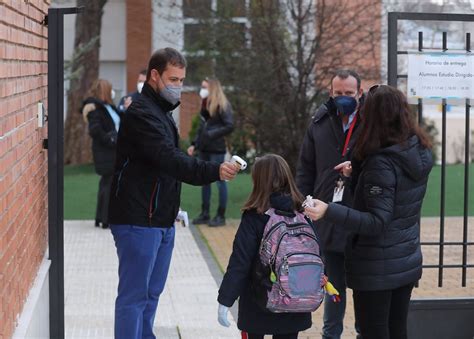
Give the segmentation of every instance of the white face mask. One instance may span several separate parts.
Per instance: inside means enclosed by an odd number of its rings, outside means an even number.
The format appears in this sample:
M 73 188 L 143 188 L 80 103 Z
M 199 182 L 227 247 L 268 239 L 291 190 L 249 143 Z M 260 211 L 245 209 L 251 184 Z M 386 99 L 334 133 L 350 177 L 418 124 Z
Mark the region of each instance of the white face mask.
M 115 97 L 115 92 L 112 88 L 111 93 L 111 95 L 112 101 Z
M 207 98 L 209 96 L 209 92 L 208 89 L 204 88 L 201 88 L 200 92 L 199 93 L 200 97 L 203 99 Z
M 141 93 L 142 90 L 144 85 L 144 82 L 137 82 L 137 92 L 140 93 Z

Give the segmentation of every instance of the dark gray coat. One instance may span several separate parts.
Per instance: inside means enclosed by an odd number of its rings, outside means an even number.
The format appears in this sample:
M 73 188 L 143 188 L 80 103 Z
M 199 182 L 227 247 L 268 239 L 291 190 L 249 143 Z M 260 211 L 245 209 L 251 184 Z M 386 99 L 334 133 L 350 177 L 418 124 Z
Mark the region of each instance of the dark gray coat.
M 413 136 L 404 144 L 395 145 L 381 150 L 367 158 L 361 165 L 354 194 L 354 209 L 337 204 L 330 203 L 324 219 L 351 233 L 346 247 L 345 260 L 347 285 L 354 290 L 383 290 L 394 289 L 415 282 L 421 278 L 422 270 L 422 256 L 420 244 L 420 228 L 419 221 L 423 198 L 426 192 L 428 177 L 433 164 L 431 151 L 420 145 L 418 137 Z
M 338 115 L 332 99 L 321 106 L 313 117 L 305 135 L 300 152 L 299 160 L 297 169 L 296 180 L 298 188 L 304 196 L 310 195 L 325 202 L 331 202 L 336 182 L 339 177 L 339 173 L 333 168 L 342 162 L 351 159 L 352 151 L 358 132 L 360 119 L 358 119 L 350 141 L 347 154 L 343 158 L 342 153 L 346 137 L 344 133 L 341 120 Z M 323 244 L 322 250 L 343 253 L 347 235 L 342 228 L 336 228 L 335 225 L 327 221 L 322 221 L 318 231 Z M 343 205 L 351 206 L 352 202 L 352 195 L 349 189 L 344 191 Z
M 234 129 L 233 112 L 230 103 L 223 109 L 219 109 L 218 113 L 214 116 L 210 116 L 210 114 L 203 104 L 200 114 L 200 125 L 195 139 L 192 143 L 200 152 L 213 153 L 221 154 L 226 153 L 226 144 L 225 137 L 231 133 Z
M 89 98 L 84 101 L 81 111 L 88 124 L 88 130 L 92 140 L 92 151 L 95 169 L 96 173 L 100 175 L 109 176 L 113 174 L 116 154 L 117 133 L 113 119 L 111 118 L 103 101 L 93 98 Z M 114 106 L 111 106 L 116 112 L 120 115 Z

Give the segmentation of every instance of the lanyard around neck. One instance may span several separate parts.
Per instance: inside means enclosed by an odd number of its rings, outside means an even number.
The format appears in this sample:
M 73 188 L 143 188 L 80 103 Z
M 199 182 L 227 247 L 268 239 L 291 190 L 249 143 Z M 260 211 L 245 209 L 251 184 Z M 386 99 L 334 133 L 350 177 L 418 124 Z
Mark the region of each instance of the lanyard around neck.
M 349 143 L 354 129 L 355 127 L 358 115 L 357 112 L 352 122 L 347 135 L 346 138 L 342 154 L 343 158 L 346 155 L 348 148 Z

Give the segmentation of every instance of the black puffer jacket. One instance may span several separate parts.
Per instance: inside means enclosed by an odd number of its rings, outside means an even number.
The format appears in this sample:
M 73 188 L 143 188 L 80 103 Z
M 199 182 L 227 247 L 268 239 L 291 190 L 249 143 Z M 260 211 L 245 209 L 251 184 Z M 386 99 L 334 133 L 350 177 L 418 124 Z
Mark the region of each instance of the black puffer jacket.
M 92 151 L 96 173 L 100 175 L 112 175 L 114 171 L 115 157 L 117 138 L 117 133 L 114 122 L 107 110 L 103 101 L 91 97 L 84 101 L 81 111 L 85 120 L 88 124 L 89 135 L 92 137 Z M 121 116 L 114 106 L 111 106 L 119 116 Z
M 205 100 L 200 113 L 201 122 L 200 120 L 200 126 L 198 130 L 196 138 L 192 144 L 196 147 L 197 150 L 208 153 L 226 153 L 226 147 L 225 136 L 229 135 L 234 130 L 233 115 L 232 108 L 229 102 L 224 109 L 219 108 L 218 113 L 211 117 L 209 112 L 205 107 Z
M 419 221 L 422 202 L 426 191 L 428 176 L 433 164 L 431 151 L 420 145 L 418 137 L 413 136 L 404 144 L 395 145 L 381 150 L 370 156 L 362 163 L 355 190 L 354 201 L 354 210 L 331 202 L 324 219 L 338 225 L 351 233 L 351 237 L 347 243 L 345 260 L 347 285 L 354 290 L 383 290 L 394 289 L 415 282 L 421 278 L 422 270 L 422 255 L 420 245 L 420 228 Z
M 311 195 L 316 198 L 325 202 L 332 201 L 335 186 L 340 174 L 334 170 L 335 166 L 347 160 L 351 160 L 353 146 L 358 134 L 360 118 L 357 120 L 348 148 L 346 156 L 342 156 L 346 135 L 343 130 L 341 118 L 337 115 L 337 110 L 331 97 L 326 103 L 321 106 L 313 117 L 305 135 L 300 152 L 299 160 L 297 169 L 296 180 L 298 188 L 304 196 Z M 323 243 L 323 250 L 342 253 L 344 250 L 347 234 L 344 230 L 327 221 L 320 221 L 321 225 L 318 230 Z M 350 190 L 345 190 L 342 204 L 348 206 L 352 206 L 352 195 Z
M 251 287 L 252 282 L 251 278 L 255 263 L 258 258 L 258 251 L 266 223 L 270 217 L 264 214 L 260 214 L 255 211 L 245 211 L 243 215 L 233 245 L 233 251 L 225 274 L 219 290 L 218 300 L 220 304 L 231 307 L 239 296 L 238 328 L 249 333 L 262 334 L 287 334 L 305 330 L 312 326 L 311 313 L 274 313 L 261 309 L 254 300 L 254 296 Z M 293 208 L 292 200 L 288 196 L 273 194 L 271 198 L 271 205 L 274 209 L 292 212 Z
M 173 106 L 156 94 L 152 87 L 146 83 L 138 100 L 132 102 L 123 118 L 118 137 L 117 150 L 117 158 L 109 208 L 109 224 L 128 224 L 155 227 L 169 227 L 173 226 L 180 204 L 181 181 L 195 185 L 207 184 L 219 180 L 219 164 L 212 162 L 205 162 L 188 156 L 178 148 L 178 131 L 170 112 L 180 104 Z

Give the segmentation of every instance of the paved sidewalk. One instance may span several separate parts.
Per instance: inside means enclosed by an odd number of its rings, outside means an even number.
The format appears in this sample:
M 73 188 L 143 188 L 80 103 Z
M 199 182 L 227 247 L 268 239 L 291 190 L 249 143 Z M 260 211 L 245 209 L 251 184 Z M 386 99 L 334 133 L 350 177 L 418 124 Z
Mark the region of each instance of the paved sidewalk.
M 445 269 L 443 273 L 443 288 L 438 288 L 438 269 L 424 269 L 423 274 L 419 287 L 414 289 L 412 298 L 435 298 L 472 297 L 474 293 L 474 270 L 470 269 L 467 272 L 467 287 L 461 287 L 461 269 Z M 210 228 L 206 225 L 198 226 L 201 233 L 212 250 L 221 268 L 225 270 L 232 250 L 232 245 L 240 220 L 227 220 L 227 226 Z M 448 217 L 445 224 L 445 241 L 462 241 L 463 231 L 463 217 Z M 421 240 L 425 242 L 439 241 L 439 218 L 423 218 L 421 224 Z M 351 290 L 348 288 L 346 313 L 344 324 L 344 331 L 341 339 L 353 339 L 356 335 L 354 328 L 355 323 Z M 313 327 L 299 334 L 299 339 L 321 339 L 323 309 L 319 308 L 313 315 Z M 444 264 L 460 264 L 462 256 L 462 246 L 444 246 Z M 422 250 L 425 264 L 437 264 L 439 260 L 439 246 L 423 246 Z M 468 242 L 474 241 L 474 217 L 470 217 L 469 224 Z M 467 263 L 471 265 L 474 261 L 474 252 L 471 246 L 467 253 Z
M 65 294 L 66 338 L 113 338 L 113 314 L 117 283 L 117 260 L 111 231 L 93 227 L 93 221 L 66 221 L 65 226 Z M 197 338 L 240 338 L 234 319 L 229 329 L 221 327 L 216 321 L 217 305 L 216 300 L 218 285 L 222 275 L 216 267 L 214 260 L 196 230 L 179 226 L 177 230 L 175 247 L 168 281 L 158 307 L 155 332 L 158 338 Z M 444 271 L 444 288 L 437 288 L 437 270 L 425 270 L 419 288 L 415 289 L 413 298 L 462 297 L 474 295 L 474 270 L 468 270 L 467 281 L 467 289 L 460 286 L 460 269 L 453 269 Z M 226 227 L 211 228 L 201 225 L 199 229 L 208 245 L 212 250 L 220 266 L 225 269 L 232 247 L 232 243 L 239 220 L 231 220 Z M 439 221 L 435 218 L 425 218 L 422 222 L 422 241 L 434 241 L 439 239 Z M 460 241 L 462 237 L 462 218 L 447 218 L 445 241 Z M 313 339 L 321 337 L 322 309 L 313 313 L 313 327 L 299 335 L 299 339 Z M 354 338 L 352 300 L 349 289 L 348 306 L 343 339 Z M 462 255 L 461 247 L 446 246 L 445 251 L 445 264 L 458 263 Z M 425 264 L 437 263 L 439 247 L 423 247 Z M 474 261 L 474 251 L 468 251 L 468 264 Z M 474 241 L 474 231 L 469 233 L 469 241 Z M 469 223 L 472 228 L 474 218 L 470 218 Z
M 117 275 L 117 259 L 111 231 L 93 227 L 93 221 L 66 221 L 64 230 L 65 272 L 65 316 L 66 338 L 76 339 L 89 338 L 113 338 L 113 314 L 118 280 Z M 188 339 L 205 338 L 236 338 L 240 337 L 234 321 L 229 313 L 232 323 L 231 328 L 223 328 L 217 322 L 217 293 L 218 287 L 206 260 L 207 253 L 199 248 L 190 229 L 179 226 L 176 233 L 176 241 L 168 281 L 158 307 L 155 331 L 157 338 L 173 339 L 178 338 Z

